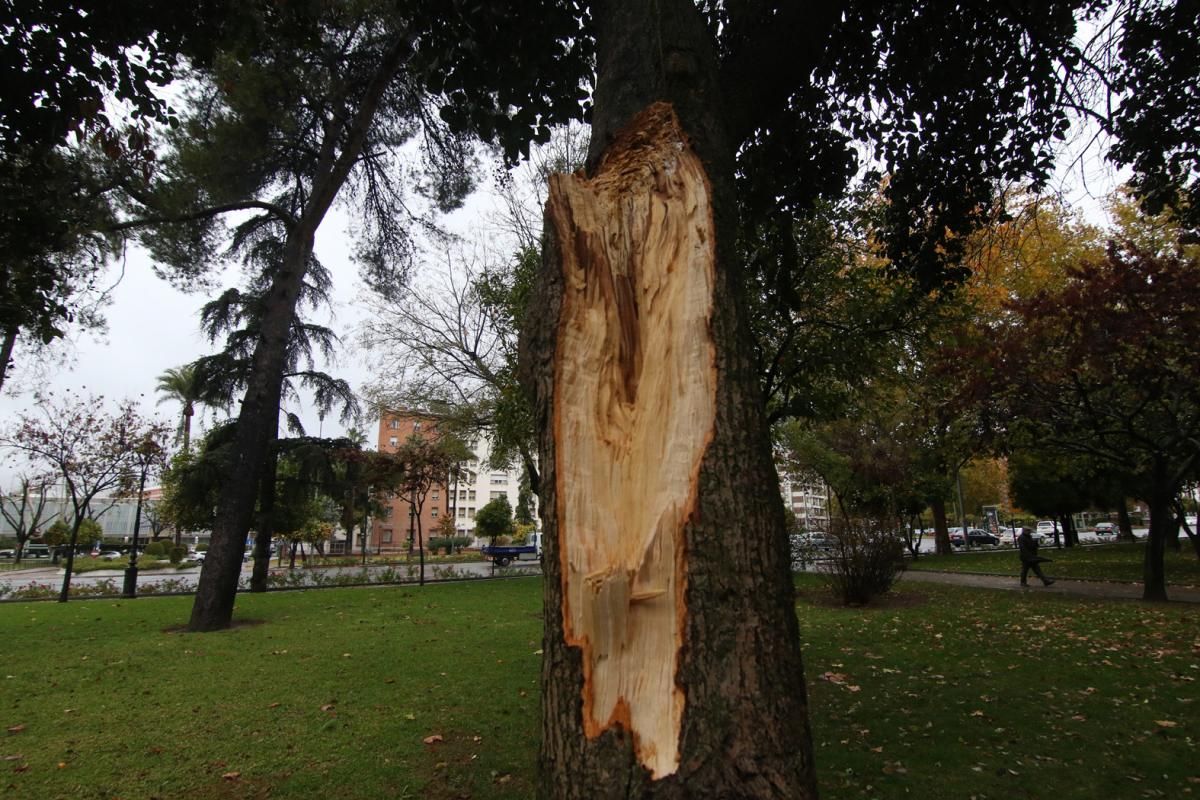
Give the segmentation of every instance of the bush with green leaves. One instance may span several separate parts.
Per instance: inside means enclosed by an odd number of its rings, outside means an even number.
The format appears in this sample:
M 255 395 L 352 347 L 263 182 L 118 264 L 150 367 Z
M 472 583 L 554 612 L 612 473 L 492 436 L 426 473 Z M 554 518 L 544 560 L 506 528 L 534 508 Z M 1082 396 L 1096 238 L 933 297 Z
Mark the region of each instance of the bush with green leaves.
M 849 521 L 835 520 L 830 527 L 835 542 L 827 558 L 819 563 L 819 569 L 826 575 L 826 583 L 834 594 L 846 605 L 866 605 L 874 598 L 889 591 L 899 575 L 904 570 L 903 543 L 892 531 L 878 521 L 869 519 L 858 519 Z
M 452 546 L 451 539 L 447 537 L 431 537 L 427 543 L 429 550 L 434 554 L 444 550 L 447 555 L 451 554 Z
M 187 548 L 182 546 L 170 546 L 167 554 L 169 559 L 172 564 L 179 564 L 187 557 L 188 553 Z
M 171 546 L 169 540 L 154 540 L 147 544 L 143 552 L 145 556 L 159 558 L 167 557 L 170 551 Z

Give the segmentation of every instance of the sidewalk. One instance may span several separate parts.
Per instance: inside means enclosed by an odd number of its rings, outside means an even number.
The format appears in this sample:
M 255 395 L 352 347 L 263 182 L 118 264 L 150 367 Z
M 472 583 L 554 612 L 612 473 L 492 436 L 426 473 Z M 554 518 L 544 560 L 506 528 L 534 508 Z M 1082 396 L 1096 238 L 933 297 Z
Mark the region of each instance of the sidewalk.
M 900 578 L 907 582 L 924 582 L 948 584 L 970 587 L 1034 593 L 1048 593 L 1105 599 L 1140 600 L 1142 595 L 1142 584 L 1108 581 L 1056 579 L 1054 584 L 1048 587 L 1043 586 L 1031 575 L 1029 588 L 1020 587 L 1018 575 L 1005 576 L 968 573 L 955 573 L 907 569 Z M 1200 604 L 1200 589 L 1167 585 L 1167 594 L 1170 601 Z

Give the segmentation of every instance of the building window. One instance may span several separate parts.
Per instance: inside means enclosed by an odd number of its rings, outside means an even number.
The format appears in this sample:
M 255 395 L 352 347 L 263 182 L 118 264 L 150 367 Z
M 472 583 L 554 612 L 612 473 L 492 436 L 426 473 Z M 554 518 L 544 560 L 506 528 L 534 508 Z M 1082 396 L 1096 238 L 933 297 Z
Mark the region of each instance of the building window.
M 389 438 L 389 445 L 392 447 L 398 447 L 398 439 L 395 435 Z
M 475 518 L 476 509 L 470 506 L 467 510 L 467 514 L 468 518 L 473 519 Z
M 385 543 L 391 543 L 392 541 L 393 533 L 392 529 L 384 529 L 382 535 L 382 541 Z
M 499 491 L 492 491 L 490 494 L 491 499 L 493 500 L 506 497 L 507 492 Z
M 433 490 L 431 493 L 431 499 L 435 501 L 439 500 L 439 490 Z
M 430 517 L 436 519 L 438 516 L 438 509 L 436 508 L 431 508 L 430 513 Z
M 462 500 L 466 500 L 467 498 L 467 490 L 465 489 L 461 489 L 463 490 L 459 490 L 459 499 Z
M 413 432 L 416 433 L 420 431 L 421 429 L 421 422 L 417 421 L 413 423 Z
M 459 518 L 466 518 L 466 509 L 461 507 L 457 509 L 457 514 Z
M 391 419 L 388 423 L 388 428 L 394 430 L 399 429 L 399 419 Z
M 471 502 L 476 500 L 476 491 L 472 489 L 473 490 L 469 490 L 469 494 L 468 498 Z

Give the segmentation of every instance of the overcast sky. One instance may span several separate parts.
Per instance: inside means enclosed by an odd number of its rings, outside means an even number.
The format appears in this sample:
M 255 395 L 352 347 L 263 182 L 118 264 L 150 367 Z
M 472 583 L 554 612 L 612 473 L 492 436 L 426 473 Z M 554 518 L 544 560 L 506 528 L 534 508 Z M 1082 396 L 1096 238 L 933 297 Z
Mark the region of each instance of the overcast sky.
M 147 254 L 132 248 L 123 264 L 113 264 L 109 271 L 113 282 L 122 274 L 105 313 L 109 331 L 102 340 L 79 336 L 66 369 L 53 368 L 44 388 L 77 390 L 83 393 L 103 395 L 111 402 L 126 397 L 139 398 L 147 413 L 155 413 L 175 423 L 180 409 L 174 403 L 157 404 L 159 397 L 154 391 L 158 376 L 168 368 L 181 366 L 215 350 L 198 331 L 199 309 L 209 298 L 207 294 L 183 294 L 153 274 Z M 371 377 L 366 358 L 354 350 L 354 329 L 360 318 L 361 285 L 349 256 L 351 246 L 345 213 L 336 207 L 319 230 L 316 245 L 317 255 L 333 274 L 335 289 L 331 318 L 314 320 L 328 325 L 343 338 L 342 354 L 336 364 L 323 367 L 331 374 L 348 380 L 357 391 Z M 1102 200 L 1117 183 L 1113 170 L 1093 153 L 1086 160 L 1064 159 L 1057 182 L 1050 188 L 1058 190 L 1094 224 L 1106 224 Z M 468 237 L 488 228 L 498 206 L 489 182 L 447 221 L 451 230 Z M 29 411 L 34 405 L 28 370 L 17 367 L 12 376 L 15 387 L 24 389 L 17 395 L 7 391 L 0 398 L 0 429 L 10 428 L 19 413 Z M 315 411 L 309 406 L 297 409 L 309 433 L 337 434 L 344 430 L 335 417 L 319 422 Z M 15 468 L 22 465 L 0 452 L 0 490 L 10 489 Z M 444 258 L 431 253 L 425 268 L 428 274 L 444 269 Z M 232 268 L 226 275 L 220 289 L 240 285 L 240 273 Z M 211 421 L 210 416 L 194 421 L 194 436 Z M 367 420 L 363 427 L 373 443 L 373 421 Z M 1084 143 L 1090 133 L 1078 133 L 1077 140 Z

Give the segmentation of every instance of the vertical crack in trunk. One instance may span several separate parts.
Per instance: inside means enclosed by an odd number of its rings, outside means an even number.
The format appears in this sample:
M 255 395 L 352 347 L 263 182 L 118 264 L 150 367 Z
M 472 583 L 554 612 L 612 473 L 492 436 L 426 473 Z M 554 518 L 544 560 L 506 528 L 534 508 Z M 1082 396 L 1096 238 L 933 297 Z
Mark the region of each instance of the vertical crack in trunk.
M 555 176 L 546 211 L 562 245 L 563 302 L 555 354 L 553 422 L 557 456 L 557 491 L 565 640 L 584 651 L 583 721 L 586 735 L 593 738 L 617 724 L 630 731 L 638 760 L 657 779 L 674 773 L 679 765 L 679 735 L 686 697 L 675 681 L 685 628 L 685 526 L 695 511 L 701 460 L 713 434 L 717 380 L 710 322 L 713 304 L 715 237 L 707 176 L 668 103 L 656 103 L 638 115 L 608 148 L 593 177 Z

